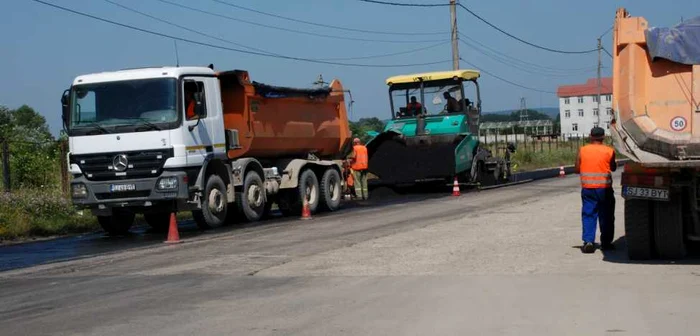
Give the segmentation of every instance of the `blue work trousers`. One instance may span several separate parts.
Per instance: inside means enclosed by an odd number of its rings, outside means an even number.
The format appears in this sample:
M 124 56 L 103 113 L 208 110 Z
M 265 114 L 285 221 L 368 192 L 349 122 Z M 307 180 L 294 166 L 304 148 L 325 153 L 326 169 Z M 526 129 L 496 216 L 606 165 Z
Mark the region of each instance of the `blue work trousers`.
M 614 222 L 615 202 L 614 193 L 612 188 L 582 188 L 581 194 L 582 200 L 582 239 L 584 243 L 594 243 L 596 234 L 596 224 L 599 223 L 601 234 L 600 238 L 601 244 L 607 244 L 612 243 L 614 232 Z

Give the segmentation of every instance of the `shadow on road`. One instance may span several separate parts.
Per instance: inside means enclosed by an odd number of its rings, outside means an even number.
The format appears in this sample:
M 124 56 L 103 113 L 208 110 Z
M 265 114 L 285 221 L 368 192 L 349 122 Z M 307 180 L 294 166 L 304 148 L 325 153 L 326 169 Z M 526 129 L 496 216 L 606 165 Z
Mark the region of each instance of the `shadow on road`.
M 166 238 L 166 233 L 151 231 L 145 224 L 133 228 L 128 235 L 115 237 L 107 235 L 103 232 L 90 233 L 77 236 L 59 238 L 48 240 L 0 246 L 0 272 L 43 264 L 118 252 L 130 249 L 161 245 Z M 314 219 L 322 219 L 337 216 L 346 216 L 351 209 L 366 209 L 379 208 L 399 204 L 407 204 L 415 202 L 423 202 L 449 196 L 452 189 L 432 190 L 418 194 L 412 194 L 400 193 L 387 187 L 379 187 L 372 190 L 369 199 L 365 201 L 345 201 L 337 212 L 313 214 Z M 240 231 L 261 228 L 266 229 L 280 227 L 299 220 L 295 217 L 284 217 L 278 212 L 273 212 L 270 219 L 252 223 L 238 223 L 220 228 L 205 231 L 198 228 L 192 220 L 179 221 L 178 226 L 180 238 L 185 241 L 196 238 L 199 240 L 236 233 Z M 308 224 L 313 225 L 313 221 Z
M 679 260 L 664 260 L 660 259 L 642 260 L 629 260 L 627 253 L 627 246 L 625 236 L 618 238 L 614 243 L 616 249 L 612 251 L 603 251 L 603 261 L 614 263 L 629 264 L 658 265 L 700 265 L 700 248 L 697 244 L 689 245 L 688 248 L 688 255 L 686 258 Z

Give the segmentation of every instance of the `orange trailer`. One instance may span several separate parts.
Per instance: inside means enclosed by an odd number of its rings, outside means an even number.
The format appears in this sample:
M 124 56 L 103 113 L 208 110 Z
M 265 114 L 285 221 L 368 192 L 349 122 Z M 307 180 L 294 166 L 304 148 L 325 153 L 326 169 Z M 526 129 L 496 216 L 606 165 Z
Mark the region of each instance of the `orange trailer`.
M 613 108 L 616 116 L 611 126 L 614 143 L 618 151 L 632 160 L 626 165 L 621 180 L 622 194 L 625 199 L 625 229 L 629 256 L 633 259 L 647 259 L 657 256 L 664 258 L 681 258 L 685 256 L 687 242 L 700 240 L 700 217 L 698 209 L 698 173 L 700 166 L 700 43 L 700 17 L 671 28 L 652 28 L 644 18 L 632 16 L 623 8 L 617 10 L 613 35 Z
M 344 98 L 345 91 L 339 80 L 333 80 L 328 88 L 304 89 L 277 87 L 251 81 L 247 71 L 236 70 L 217 74 L 220 82 L 224 116 L 224 125 L 226 129 L 236 129 L 239 133 L 239 148 L 228 150 L 228 158 L 233 159 L 244 157 L 268 158 L 299 157 L 311 153 L 322 159 L 339 159 L 350 144 L 349 123 Z

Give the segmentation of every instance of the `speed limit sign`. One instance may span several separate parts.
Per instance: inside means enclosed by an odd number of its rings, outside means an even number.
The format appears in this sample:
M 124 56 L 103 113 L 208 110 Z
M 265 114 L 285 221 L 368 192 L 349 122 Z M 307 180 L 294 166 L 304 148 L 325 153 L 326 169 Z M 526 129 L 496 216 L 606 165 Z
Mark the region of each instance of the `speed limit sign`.
M 679 116 L 673 118 L 670 123 L 670 127 L 675 131 L 681 131 L 685 129 L 687 125 L 687 122 L 685 118 Z

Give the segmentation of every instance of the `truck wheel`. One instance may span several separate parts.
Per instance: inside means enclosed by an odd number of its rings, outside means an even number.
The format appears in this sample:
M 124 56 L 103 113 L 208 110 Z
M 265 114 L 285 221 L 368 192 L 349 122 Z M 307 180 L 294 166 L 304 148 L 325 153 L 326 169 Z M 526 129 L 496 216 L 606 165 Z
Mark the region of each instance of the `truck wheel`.
M 653 246 L 651 214 L 651 202 L 643 200 L 633 199 L 624 201 L 624 209 L 625 231 L 628 255 L 631 260 L 646 260 L 651 258 Z
M 329 168 L 324 173 L 320 183 L 321 199 L 320 205 L 324 210 L 333 211 L 337 210 L 339 207 L 342 195 L 342 189 L 340 175 L 335 169 Z
M 246 175 L 244 180 L 243 191 L 237 193 L 237 201 L 238 209 L 245 217 L 247 221 L 254 222 L 260 220 L 265 212 L 266 201 L 265 198 L 265 188 L 262 180 L 258 173 L 251 170 Z
M 144 214 L 144 218 L 150 227 L 156 232 L 165 232 L 169 229 L 170 219 L 171 213 L 147 213 L 149 214 Z
M 680 200 L 671 198 L 670 202 L 654 202 L 654 234 L 656 249 L 659 256 L 664 259 L 680 259 L 686 256 L 686 251 L 683 228 L 683 216 L 681 210 Z
M 127 233 L 133 224 L 135 217 L 135 213 L 124 210 L 118 209 L 114 209 L 111 216 L 97 216 L 98 222 L 104 231 L 105 231 L 110 235 L 123 235 Z
M 317 178 L 314 172 L 310 169 L 305 169 L 302 173 L 299 179 L 298 192 L 298 205 L 294 207 L 295 211 L 298 207 L 300 214 L 303 206 L 303 200 L 308 197 L 308 203 L 311 213 L 315 213 L 318 207 L 320 195 L 319 189 L 319 183 Z
M 223 226 L 226 222 L 228 206 L 227 194 L 226 187 L 222 179 L 217 175 L 210 175 L 207 181 L 203 195 L 201 210 L 192 211 L 193 216 L 198 226 L 203 229 L 217 228 Z

